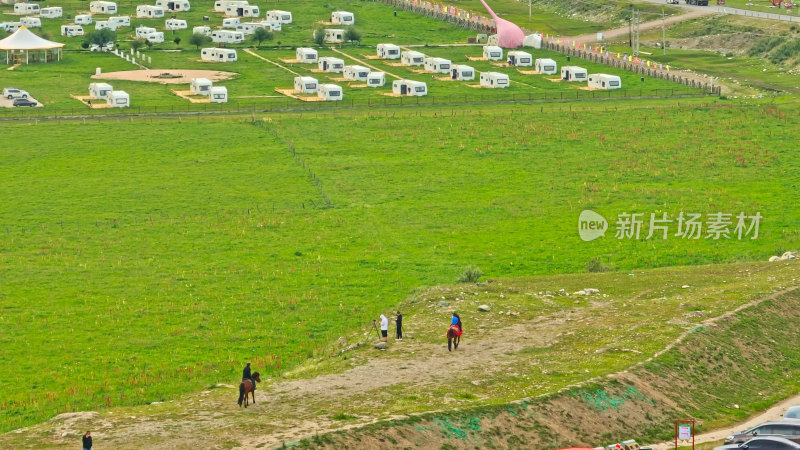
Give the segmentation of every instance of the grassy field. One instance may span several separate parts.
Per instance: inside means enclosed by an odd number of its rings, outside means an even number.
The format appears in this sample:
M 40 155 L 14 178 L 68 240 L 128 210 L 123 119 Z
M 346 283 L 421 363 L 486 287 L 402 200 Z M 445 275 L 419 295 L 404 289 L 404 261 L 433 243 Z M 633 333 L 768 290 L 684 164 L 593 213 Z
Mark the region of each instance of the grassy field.
M 656 103 L 554 108 L 497 106 L 270 116 L 256 123 L 234 118 L 7 124 L 3 129 L 8 142 L 25 143 L 0 149 L 0 194 L 5 200 L 0 208 L 0 274 L 0 341 L 6 361 L 0 381 L 0 423 L 5 430 L 40 421 L 62 411 L 158 401 L 219 381 L 231 382 L 246 358 L 273 375 L 299 364 L 340 335 L 369 322 L 377 312 L 396 304 L 416 287 L 452 282 L 468 264 L 476 264 L 490 277 L 587 271 L 587 267 L 636 268 L 760 259 L 797 245 L 797 212 L 786 206 L 796 191 L 792 175 L 799 169 L 783 119 L 797 112 L 797 105 L 707 108 Z M 586 244 L 579 239 L 574 225 L 582 209 L 595 209 L 613 223 L 622 212 L 762 213 L 764 220 L 757 240 L 614 239 L 612 235 Z M 37 394 L 29 393 L 30 374 L 40 374 Z

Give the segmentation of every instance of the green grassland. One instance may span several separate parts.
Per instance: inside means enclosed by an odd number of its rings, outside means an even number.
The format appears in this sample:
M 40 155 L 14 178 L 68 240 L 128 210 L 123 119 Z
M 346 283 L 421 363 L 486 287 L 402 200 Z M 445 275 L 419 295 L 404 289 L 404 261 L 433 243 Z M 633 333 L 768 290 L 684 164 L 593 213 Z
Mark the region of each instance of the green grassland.
M 231 382 L 244 359 L 251 359 L 269 375 L 277 375 L 322 350 L 332 340 L 398 303 L 415 287 L 452 282 L 466 265 L 476 264 L 490 277 L 583 272 L 594 258 L 621 270 L 650 267 L 760 259 L 797 245 L 798 213 L 789 206 L 795 195 L 798 164 L 784 117 L 797 113 L 797 106 L 699 107 L 652 103 L 554 109 L 505 106 L 275 115 L 253 123 L 243 118 L 114 120 L 85 123 L 6 123 L 0 157 L 0 236 L 0 342 L 5 358 L 0 384 L 0 423 L 5 430 L 40 421 L 62 411 L 155 402 L 219 381 Z M 579 239 L 574 225 L 582 209 L 594 209 L 612 221 L 622 212 L 760 213 L 765 218 L 757 240 L 614 239 L 612 234 L 587 244 Z M 31 374 L 42 374 L 34 383 L 40 391 L 30 394 Z

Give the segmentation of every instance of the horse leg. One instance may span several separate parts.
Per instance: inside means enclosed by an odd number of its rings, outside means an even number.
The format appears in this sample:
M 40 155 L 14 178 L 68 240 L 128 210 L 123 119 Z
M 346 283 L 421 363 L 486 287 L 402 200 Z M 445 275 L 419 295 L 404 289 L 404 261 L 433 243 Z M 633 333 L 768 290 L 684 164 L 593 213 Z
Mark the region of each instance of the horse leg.
M 452 351 L 452 338 L 448 337 L 448 351 Z
M 455 338 L 455 342 L 454 345 L 455 349 L 457 349 L 460 343 L 460 336 Z
M 255 405 L 256 400 L 255 402 L 255 390 L 254 388 L 252 392 L 251 390 L 253 402 Z

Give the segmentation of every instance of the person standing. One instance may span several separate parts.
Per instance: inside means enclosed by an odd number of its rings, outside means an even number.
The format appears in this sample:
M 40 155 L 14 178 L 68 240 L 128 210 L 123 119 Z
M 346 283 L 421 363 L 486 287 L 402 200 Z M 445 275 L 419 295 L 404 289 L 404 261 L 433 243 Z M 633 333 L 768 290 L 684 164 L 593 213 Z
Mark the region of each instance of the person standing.
M 400 311 L 397 311 L 396 322 L 396 340 L 401 341 L 402 341 L 402 321 L 403 317 Z
M 381 314 L 380 316 L 381 322 L 380 328 L 381 330 L 382 339 L 384 342 L 388 341 L 388 319 L 385 315 Z
M 82 438 L 82 444 L 83 450 L 91 450 L 92 446 L 92 441 L 91 432 L 87 430 L 85 434 Z
M 248 380 L 252 383 L 253 389 L 254 391 L 256 388 L 256 383 L 251 374 L 251 363 L 247 362 L 245 367 L 243 370 L 242 381 Z

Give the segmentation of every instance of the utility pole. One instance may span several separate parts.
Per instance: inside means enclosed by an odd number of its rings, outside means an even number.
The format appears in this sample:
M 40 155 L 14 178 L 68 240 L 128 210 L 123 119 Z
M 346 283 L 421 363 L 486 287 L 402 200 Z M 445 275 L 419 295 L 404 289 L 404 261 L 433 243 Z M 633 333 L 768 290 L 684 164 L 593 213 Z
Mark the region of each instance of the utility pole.
M 663 7 L 662 9 L 662 44 L 663 54 L 666 55 L 666 37 L 665 18 L 665 12 Z
M 640 40 L 639 28 L 640 12 L 632 8 L 632 15 L 633 13 L 632 22 L 633 26 L 632 37 L 632 52 L 633 56 L 638 57 L 639 54 Z
M 632 3 L 631 5 L 631 14 L 629 20 L 629 44 L 632 48 L 633 46 L 633 29 L 634 11 L 634 7 Z
M 529 0 L 529 21 L 532 21 L 532 0 Z

